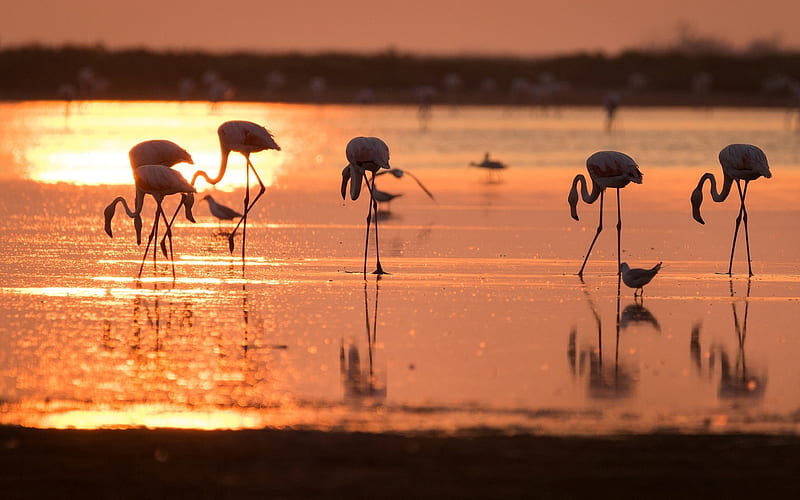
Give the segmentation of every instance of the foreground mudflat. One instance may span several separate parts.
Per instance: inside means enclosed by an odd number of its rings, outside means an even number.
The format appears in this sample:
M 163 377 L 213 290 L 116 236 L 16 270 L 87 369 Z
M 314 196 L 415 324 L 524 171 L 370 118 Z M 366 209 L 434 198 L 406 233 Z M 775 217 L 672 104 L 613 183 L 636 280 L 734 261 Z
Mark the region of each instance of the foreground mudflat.
M 523 497 L 530 498 L 796 498 L 800 488 L 796 476 L 800 438 L 757 435 L 681 435 L 671 434 L 577 437 L 507 436 L 494 433 L 476 433 L 457 436 L 261 430 L 247 431 L 124 430 L 60 431 L 1 427 L 0 432 L 0 477 L 4 498 L 335 498 L 401 498 L 406 497 L 475 498 Z

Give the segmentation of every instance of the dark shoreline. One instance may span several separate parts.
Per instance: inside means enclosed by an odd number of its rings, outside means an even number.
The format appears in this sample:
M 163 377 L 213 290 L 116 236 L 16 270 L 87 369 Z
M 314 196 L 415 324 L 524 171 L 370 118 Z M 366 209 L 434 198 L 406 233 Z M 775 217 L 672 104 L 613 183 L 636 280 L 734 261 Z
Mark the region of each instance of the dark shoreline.
M 800 437 L 744 434 L 710 435 L 653 434 L 590 437 L 510 436 L 492 432 L 457 436 L 426 434 L 412 435 L 286 430 L 203 431 L 185 430 L 43 430 L 0 426 L 0 483 L 3 498 L 252 498 L 385 497 L 490 498 L 596 498 L 799 498 Z

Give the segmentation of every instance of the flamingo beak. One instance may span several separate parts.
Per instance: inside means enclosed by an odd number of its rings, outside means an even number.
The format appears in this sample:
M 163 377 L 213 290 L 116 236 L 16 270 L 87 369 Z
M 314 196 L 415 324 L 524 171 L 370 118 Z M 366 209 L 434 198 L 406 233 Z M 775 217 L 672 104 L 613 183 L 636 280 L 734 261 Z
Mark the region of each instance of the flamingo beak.
M 700 207 L 703 199 L 703 195 L 702 191 L 698 186 L 692 193 L 691 197 L 692 213 L 695 220 L 701 224 L 704 224 L 704 221 L 701 215 L 700 211 Z
M 109 237 L 113 238 L 113 235 L 111 223 L 114 216 L 115 212 L 116 203 L 112 203 L 112 204 L 106 207 L 104 211 L 104 215 L 105 221 L 104 229 L 106 233 Z
M 184 205 L 185 213 L 185 217 L 190 221 L 194 223 L 196 222 L 195 218 L 193 217 L 192 210 L 195 200 L 193 193 L 182 194 L 182 204 Z
M 351 179 L 350 174 L 350 169 L 349 165 L 344 168 L 342 172 L 341 193 L 343 201 L 346 197 L 347 185 Z
M 362 177 L 363 175 L 359 168 L 354 165 L 349 165 L 350 173 L 350 192 L 351 200 L 355 200 L 359 197 L 362 185 Z
M 134 219 L 134 225 L 136 234 L 137 242 L 137 246 L 141 244 L 142 222 L 142 217 L 137 215 Z

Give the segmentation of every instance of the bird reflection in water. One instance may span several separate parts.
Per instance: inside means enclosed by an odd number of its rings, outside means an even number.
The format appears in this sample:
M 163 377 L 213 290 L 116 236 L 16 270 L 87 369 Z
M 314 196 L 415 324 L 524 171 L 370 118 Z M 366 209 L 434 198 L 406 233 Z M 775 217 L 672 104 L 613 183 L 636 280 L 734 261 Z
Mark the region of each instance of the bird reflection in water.
M 645 324 L 649 325 L 658 332 L 661 333 L 661 328 L 659 323 L 655 316 L 643 305 L 643 300 L 640 296 L 634 299 L 634 303 L 627 305 L 622 311 L 620 317 L 620 329 L 624 332 L 628 327 L 639 324 Z
M 732 300 L 731 304 L 735 334 L 737 339 L 737 346 L 735 361 L 731 362 L 731 357 L 724 346 L 716 344 L 712 345 L 707 356 L 707 365 L 705 366 L 700 342 L 701 324 L 697 323 L 692 328 L 690 340 L 690 355 L 697 369 L 699 374 L 707 373 L 710 378 L 715 373 L 717 361 L 719 359 L 719 384 L 718 395 L 720 399 L 753 400 L 760 400 L 763 396 L 766 387 L 767 379 L 765 374 L 753 369 L 747 362 L 745 348 L 749 310 L 749 300 L 751 288 L 751 282 L 748 278 L 744 305 L 741 318 L 737 309 L 737 301 Z M 735 298 L 733 281 L 729 281 L 731 298 Z
M 588 397 L 598 399 L 619 399 L 631 396 L 638 381 L 638 375 L 635 369 L 621 362 L 619 356 L 620 331 L 621 326 L 619 285 L 617 288 L 614 360 L 613 364 L 604 363 L 603 348 L 603 320 L 592 297 L 584 285 L 583 290 L 586 296 L 596 323 L 597 333 L 597 346 L 588 345 L 577 348 L 577 326 L 571 329 L 568 342 L 568 359 L 573 375 L 582 378 L 586 375 L 588 367 Z
M 367 344 L 367 367 L 362 366 L 362 353 L 359 348 L 359 343 L 353 338 L 349 339 L 346 346 L 343 337 L 340 348 L 340 373 L 344 391 L 345 400 L 366 403 L 378 403 L 386 399 L 387 387 L 385 373 L 375 369 L 375 348 L 377 341 L 377 324 L 379 289 L 379 282 L 375 283 L 374 303 L 372 317 L 370 315 L 368 292 L 368 284 L 364 282 L 364 303 Z

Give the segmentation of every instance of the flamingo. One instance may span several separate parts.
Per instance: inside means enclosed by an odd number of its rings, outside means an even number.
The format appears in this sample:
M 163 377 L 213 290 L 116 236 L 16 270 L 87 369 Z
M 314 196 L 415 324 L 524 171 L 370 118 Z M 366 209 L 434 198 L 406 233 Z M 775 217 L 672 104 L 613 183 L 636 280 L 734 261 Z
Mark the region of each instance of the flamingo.
M 693 218 L 701 224 L 705 223 L 700 212 L 703 196 L 702 188 L 707 179 L 711 184 L 710 193 L 714 202 L 723 202 L 728 196 L 735 179 L 740 200 L 740 208 L 736 220 L 727 275 L 732 275 L 732 265 L 737 237 L 740 225 L 743 219 L 747 254 L 749 276 L 753 276 L 749 244 L 748 217 L 745 202 L 749 182 L 760 177 L 771 178 L 771 174 L 765 153 L 758 147 L 748 144 L 732 144 L 723 148 L 719 154 L 719 159 L 723 172 L 723 184 L 721 192 L 717 192 L 716 178 L 710 173 L 703 174 L 691 195 Z M 743 179 L 744 187 L 740 184 Z
M 243 214 L 234 229 L 229 236 L 229 248 L 232 254 L 234 247 L 234 236 L 241 224 L 242 228 L 242 266 L 244 271 L 247 218 L 251 209 L 266 190 L 265 186 L 250 160 L 251 153 L 267 150 L 282 150 L 275 141 L 271 132 L 262 126 L 248 121 L 226 121 L 218 127 L 218 134 L 221 151 L 221 161 L 219 171 L 216 177 L 212 178 L 205 172 L 201 170 L 194 173 L 190 184 L 194 185 L 198 177 L 202 177 L 210 184 L 214 185 L 221 181 L 226 171 L 229 154 L 233 151 L 242 154 L 246 160 L 246 188 Z M 254 174 L 259 184 L 259 192 L 250 203 L 250 170 Z
M 159 218 L 163 219 L 169 232 L 169 224 L 163 211 L 162 202 L 165 196 L 176 194 L 183 194 L 181 203 L 185 208 L 187 216 L 192 220 L 191 210 L 194 200 L 195 189 L 179 172 L 163 165 L 140 165 L 133 170 L 137 189 L 137 197 L 140 190 L 143 194 L 149 194 L 155 198 L 157 205 L 154 222 L 148 240 L 148 244 L 141 263 L 138 276 L 141 277 L 142 272 L 149 248 L 149 243 L 157 238 Z M 113 238 L 111 222 L 114 216 L 117 204 L 122 203 L 127 216 L 139 221 L 142 205 L 136 206 L 132 211 L 126 200 L 121 196 L 114 199 L 104 210 L 105 224 L 105 230 L 108 235 Z M 171 250 L 170 255 L 172 266 L 173 279 L 175 277 L 174 260 Z M 153 253 L 154 267 L 155 267 L 157 250 L 154 248 Z
M 201 199 L 208 202 L 210 212 L 220 223 L 220 234 L 224 234 L 221 231 L 221 220 L 232 220 L 236 218 L 241 218 L 242 214 L 231 208 L 218 202 L 210 195 L 206 195 Z
M 603 209 L 604 195 L 606 188 L 615 188 L 617 192 L 617 210 L 618 214 L 617 233 L 617 242 L 618 270 L 621 265 L 620 251 L 621 247 L 621 227 L 620 198 L 619 189 L 624 187 L 631 182 L 642 184 L 642 175 L 635 161 L 629 156 L 623 153 L 615 151 L 601 151 L 593 154 L 587 159 L 587 167 L 592 183 L 592 193 L 587 192 L 586 180 L 583 174 L 579 174 L 574 177 L 568 198 L 572 219 L 579 220 L 577 212 L 578 194 L 578 184 L 581 184 L 581 197 L 585 203 L 590 204 L 600 197 L 600 210 L 599 223 L 594 237 L 590 245 L 578 274 L 581 278 L 593 246 L 603 228 Z
M 381 169 L 390 169 L 389 160 L 389 150 L 384 141 L 376 137 L 355 137 L 349 141 L 346 147 L 346 157 L 349 163 L 342 171 L 341 193 L 344 200 L 346 198 L 347 184 L 350 183 L 350 196 L 353 201 L 359 198 L 363 178 L 366 182 L 370 196 L 369 208 L 367 218 L 363 271 L 364 279 L 366 279 L 366 271 L 370 224 L 375 213 L 375 220 L 376 270 L 372 273 L 379 275 L 385 274 L 380 262 L 378 238 L 377 202 L 374 196 L 374 186 L 376 173 Z M 372 174 L 372 183 L 365 172 L 369 170 Z
M 630 268 L 628 264 L 624 262 L 620 266 L 620 270 L 623 283 L 627 286 L 634 289 L 634 297 L 643 295 L 643 287 L 653 279 L 659 271 L 663 263 L 660 262 L 650 269 L 636 268 Z
M 134 146 L 129 150 L 129 158 L 134 177 L 136 181 L 135 168 L 144 165 L 160 165 L 171 167 L 180 163 L 194 164 L 192 157 L 187 151 L 172 141 L 160 139 L 142 141 Z M 145 192 L 136 186 L 135 211 L 140 214 L 143 203 Z M 142 224 L 141 217 L 134 217 L 134 225 L 136 229 L 137 245 L 141 244 L 141 232 Z M 186 212 L 186 216 L 191 222 L 195 222 L 190 209 L 193 202 L 187 205 L 185 195 L 182 195 L 182 202 L 178 207 L 179 211 L 181 206 L 190 208 Z M 174 215 L 165 232 L 165 239 L 170 238 L 170 248 L 172 247 L 171 236 L 171 230 L 175 217 Z M 163 254 L 167 256 L 165 241 L 162 239 L 161 246 Z M 146 255 L 152 240 L 148 240 L 145 252 Z

